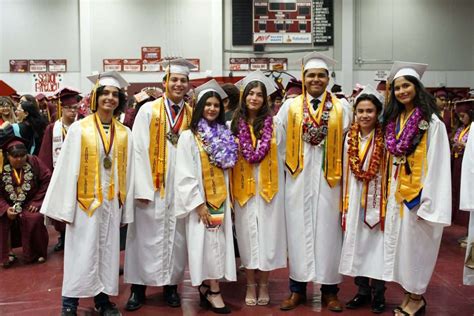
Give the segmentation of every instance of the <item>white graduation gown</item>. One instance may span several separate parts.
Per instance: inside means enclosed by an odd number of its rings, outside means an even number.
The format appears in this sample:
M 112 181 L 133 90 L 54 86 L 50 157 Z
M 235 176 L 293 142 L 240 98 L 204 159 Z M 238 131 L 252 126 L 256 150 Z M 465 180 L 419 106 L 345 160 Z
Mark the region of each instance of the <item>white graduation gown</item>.
M 137 201 L 135 207 L 135 222 L 128 227 L 125 255 L 124 280 L 128 283 L 154 286 L 175 285 L 182 281 L 187 258 L 184 219 L 177 219 L 174 215 L 174 180 L 176 153 L 176 148 L 167 140 L 167 158 L 165 192 L 165 196 L 162 200 L 159 191 L 154 191 L 153 181 L 149 156 L 150 124 L 152 117 L 152 102 L 148 102 L 142 106 L 136 116 L 132 132 L 134 141 L 135 171 L 134 183 L 135 187 L 135 199 L 145 199 L 151 201 L 147 204 Z M 167 131 L 171 128 L 168 123 Z
M 229 193 L 225 202 L 224 224 L 217 229 L 208 230 L 202 222 L 198 222 L 199 218 L 196 208 L 205 201 L 200 154 L 194 135 L 191 131 L 187 130 L 182 133 L 178 142 L 177 151 L 175 180 L 176 204 L 175 213 L 176 217 L 184 219 L 186 228 L 186 237 L 189 260 L 188 262 L 192 286 L 198 286 L 205 280 L 215 280 L 236 281 L 236 269 L 233 240 L 232 224 Z M 227 169 L 224 173 L 228 194 L 229 192 L 229 179 Z
M 263 271 L 269 271 L 287 266 L 287 246 L 286 235 L 285 212 L 284 213 L 285 201 L 284 187 L 285 179 L 284 173 L 285 163 L 285 145 L 284 131 L 278 119 L 274 116 L 274 128 L 276 128 L 276 137 L 278 152 L 278 181 L 279 189 L 269 204 L 259 194 L 259 181 L 260 164 L 254 164 L 253 174 L 255 181 L 256 195 L 250 198 L 242 208 L 237 201 L 234 201 L 235 226 L 241 262 L 247 269 L 257 269 Z
M 331 189 L 325 178 L 322 167 L 323 159 L 323 146 L 313 146 L 303 141 L 304 161 L 304 168 L 299 175 L 294 179 L 291 174 L 286 173 L 285 194 L 285 206 L 290 278 L 296 281 L 305 282 L 313 281 L 322 284 L 338 284 L 343 280 L 338 271 L 342 244 L 342 232 L 340 220 L 339 202 L 340 196 L 340 183 Z M 290 104 L 293 100 L 289 99 L 282 107 L 277 115 L 286 131 L 288 113 Z M 352 113 L 348 112 L 349 107 L 344 104 L 345 100 L 339 100 L 343 105 L 343 125 L 344 131 L 349 127 Z
M 403 210 L 403 217 L 400 216 L 400 204 L 396 202 L 395 195 L 397 181 L 394 177 L 397 167 L 392 166 L 392 176 L 385 220 L 384 243 L 384 267 L 383 280 L 398 282 L 406 291 L 416 294 L 421 294 L 425 293 L 437 260 L 438 253 L 442 236 L 443 228 L 451 224 L 451 188 L 450 159 L 450 148 L 445 125 L 434 113 L 428 130 L 427 147 L 427 171 L 422 177 L 423 186 L 420 205 L 410 210 L 404 205 Z
M 349 201 L 348 210 L 346 216 L 346 228 L 344 233 L 342 250 L 339 271 L 341 274 L 355 277 L 360 276 L 368 277 L 376 279 L 382 279 L 384 259 L 383 252 L 383 234 L 380 223 L 371 228 L 363 221 L 364 215 L 364 211 L 361 206 L 361 202 L 363 191 L 363 182 L 357 180 L 352 172 L 349 170 L 349 177 L 346 177 L 346 173 L 348 161 L 348 137 L 346 137 L 344 151 L 344 186 L 348 182 Z M 364 164 L 364 170 L 367 170 L 374 147 L 373 145 L 367 153 L 367 157 Z M 369 137 L 360 138 L 359 148 L 364 148 L 369 140 Z M 377 192 L 380 193 L 380 182 L 377 188 Z M 374 180 L 369 183 L 374 185 Z
M 101 206 L 89 217 L 79 206 L 77 199 L 77 183 L 80 171 L 81 149 L 81 138 L 82 130 L 79 122 L 72 123 L 64 142 L 40 212 L 56 220 L 69 222 L 66 226 L 64 258 L 64 271 L 62 295 L 68 297 L 92 297 L 102 292 L 111 295 L 118 295 L 120 252 L 120 224 L 131 223 L 133 219 L 133 154 L 132 137 L 129 129 L 127 128 L 128 135 L 127 195 L 125 206 L 120 209 L 116 193 L 114 199 L 110 201 L 106 199 L 109 186 L 111 169 L 105 169 L 101 162 L 101 178 L 104 200 Z M 98 147 L 100 151 L 99 162 L 106 156 L 99 138 Z M 117 194 L 118 185 L 117 168 L 115 163 L 115 188 Z
M 467 258 L 471 243 L 474 243 L 474 197 L 473 193 L 474 183 L 474 137 L 469 137 L 466 145 L 462 164 L 460 198 L 460 209 L 462 210 L 471 212 L 470 217 L 468 234 L 466 254 L 466 258 Z M 474 285 L 474 269 L 464 267 L 463 276 L 463 284 L 468 285 Z M 474 123 L 471 123 L 471 129 L 474 129 Z

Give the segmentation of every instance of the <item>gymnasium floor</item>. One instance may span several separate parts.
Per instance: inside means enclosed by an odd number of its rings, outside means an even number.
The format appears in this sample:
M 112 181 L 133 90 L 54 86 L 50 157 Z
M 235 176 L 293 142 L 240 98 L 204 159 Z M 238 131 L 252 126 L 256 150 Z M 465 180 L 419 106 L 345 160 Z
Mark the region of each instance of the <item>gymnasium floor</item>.
M 18 262 L 8 270 L 0 269 L 0 316 L 59 315 L 61 309 L 62 253 L 54 253 L 52 249 L 57 240 L 56 232 L 50 230 L 50 255 L 46 263 L 29 265 Z M 427 292 L 425 296 L 428 304 L 426 315 L 457 315 L 474 315 L 474 287 L 462 286 L 462 270 L 465 250 L 458 246 L 457 239 L 465 234 L 465 228 L 453 225 L 445 230 L 437 265 Z M 328 315 L 339 315 L 321 308 L 318 286 L 308 287 L 308 294 L 311 299 L 305 305 L 288 312 L 279 311 L 279 304 L 288 294 L 288 273 L 285 268 L 271 273 L 270 291 L 271 301 L 267 307 L 249 307 L 244 305 L 245 287 L 245 275 L 239 271 L 237 283 L 222 284 L 223 297 L 232 310 L 232 315 L 257 315 L 261 316 L 272 315 L 300 316 L 313 314 Z M 191 287 L 188 274 L 179 291 L 182 297 L 182 307 L 176 309 L 168 308 L 163 301 L 160 288 L 147 288 L 147 305 L 135 312 L 126 312 L 123 308 L 129 296 L 129 286 L 123 283 L 122 276 L 120 280 L 120 296 L 112 298 L 124 315 L 215 315 L 211 312 L 200 309 L 197 289 Z M 391 310 L 402 300 L 403 290 L 396 284 L 389 284 L 386 291 L 387 309 L 383 315 L 392 315 Z M 347 277 L 341 285 L 339 297 L 345 303 L 352 298 L 356 290 L 352 278 Z M 95 315 L 92 299 L 81 299 L 78 315 Z M 343 314 L 352 315 L 373 315 L 368 307 L 356 311 L 344 309 Z M 21 249 L 15 249 L 16 254 L 21 254 Z

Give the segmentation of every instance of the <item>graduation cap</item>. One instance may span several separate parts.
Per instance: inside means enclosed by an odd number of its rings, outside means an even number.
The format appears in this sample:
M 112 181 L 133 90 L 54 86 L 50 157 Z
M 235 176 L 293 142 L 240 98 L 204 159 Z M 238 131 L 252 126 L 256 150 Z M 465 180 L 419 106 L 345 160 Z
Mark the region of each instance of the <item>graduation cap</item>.
M 329 71 L 330 66 L 334 66 L 337 62 L 337 61 L 321 53 L 317 52 L 313 52 L 304 56 L 302 60 L 303 72 L 309 69 L 325 69 Z
M 90 108 L 93 112 L 97 109 L 96 98 L 96 91 L 99 86 L 112 86 L 121 89 L 130 85 L 118 72 L 114 71 L 108 71 L 110 72 L 105 72 L 98 74 L 92 75 L 87 77 L 91 82 L 95 84 L 95 85 L 91 94 L 90 101 Z
M 286 89 L 286 95 L 300 95 L 302 92 L 302 82 L 299 80 L 294 79 L 290 80 L 286 86 L 285 91 Z
M 455 102 L 455 110 L 458 114 L 463 112 L 466 113 L 470 110 L 474 109 L 474 98 L 470 98 L 472 99 L 463 100 Z
M 376 87 L 376 90 L 381 91 L 385 91 L 387 87 L 387 81 L 385 80 L 379 80 L 379 81 Z
M 105 72 L 98 74 L 92 75 L 87 77 L 92 83 L 101 86 L 111 86 L 116 87 L 119 89 L 125 88 L 125 87 L 129 86 L 129 84 L 118 72 L 114 71 L 108 71 L 110 72 Z
M 1 148 L 6 152 L 12 147 L 18 145 L 25 145 L 26 147 L 26 140 L 20 137 L 16 136 L 12 136 L 8 138 L 7 137 L 6 141 L 1 144 Z
M 218 83 L 215 79 L 212 79 L 203 84 L 196 88 L 195 88 L 194 92 L 197 97 L 196 98 L 196 102 L 198 102 L 202 98 L 205 93 L 212 91 L 216 92 L 220 96 L 222 100 L 226 98 L 227 98 L 228 95 L 226 93 Z
M 275 84 L 273 80 L 269 78 L 262 72 L 258 70 L 252 72 L 241 80 L 236 85 L 238 88 L 240 84 L 240 88 L 242 92 L 250 82 L 257 81 L 263 83 L 266 89 L 267 95 L 268 96 L 275 92 L 276 90 Z
M 354 105 L 355 104 L 356 104 L 359 97 L 365 94 L 368 95 L 372 95 L 376 97 L 383 105 L 384 103 L 384 96 L 380 93 L 373 87 L 370 84 L 366 86 L 360 91 L 355 99 Z
M 428 64 L 417 63 L 409 62 L 395 61 L 391 69 L 390 73 L 388 77 L 388 81 L 391 82 L 400 77 L 408 75 L 415 77 L 419 81 L 421 81 L 421 78 L 426 70 L 428 66 Z
M 65 87 L 58 91 L 58 93 L 56 94 L 60 101 L 61 106 L 70 106 L 75 104 L 78 103 L 78 97 L 80 94 L 80 92 L 71 88 L 67 87 Z
M 42 93 L 40 93 L 35 96 L 35 97 L 37 101 L 41 101 L 48 98 L 47 97 L 47 96 Z
M 174 59 L 164 60 L 159 63 L 168 75 L 169 74 L 181 74 L 187 76 L 189 76 L 191 69 L 195 68 L 195 65 L 183 58 L 177 58 L 179 59 Z

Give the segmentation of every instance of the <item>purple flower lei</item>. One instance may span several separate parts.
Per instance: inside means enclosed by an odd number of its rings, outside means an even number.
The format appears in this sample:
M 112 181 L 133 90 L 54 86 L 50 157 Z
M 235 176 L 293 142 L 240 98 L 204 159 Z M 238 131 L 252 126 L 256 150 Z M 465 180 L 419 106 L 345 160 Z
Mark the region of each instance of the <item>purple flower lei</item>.
M 458 128 L 453 138 L 454 142 L 458 142 L 459 137 L 461 133 L 465 128 L 464 126 L 459 128 Z M 468 132 L 464 134 L 461 140 L 462 143 L 467 143 L 468 138 L 469 134 L 469 130 Z
M 394 121 L 390 122 L 387 126 L 386 131 L 386 146 L 389 152 L 393 155 L 397 157 L 405 157 L 409 155 L 413 152 L 420 141 L 425 131 L 428 129 L 429 125 L 423 118 L 421 110 L 417 107 L 406 123 L 404 128 L 398 140 L 396 134 L 396 122 Z
M 252 163 L 257 163 L 261 162 L 269 151 L 271 146 L 271 142 L 273 131 L 273 119 L 271 116 L 267 116 L 264 122 L 263 131 L 261 139 L 257 140 L 256 149 L 253 148 L 252 141 L 250 133 L 250 129 L 247 123 L 242 119 L 240 119 L 238 124 L 239 130 L 238 136 L 241 148 L 242 155 L 247 162 Z
M 238 146 L 230 130 L 223 125 L 215 123 L 209 124 L 207 120 L 201 119 L 198 124 L 197 132 L 203 144 L 203 148 L 209 156 L 210 163 L 222 169 L 233 168 L 237 160 L 238 152 Z

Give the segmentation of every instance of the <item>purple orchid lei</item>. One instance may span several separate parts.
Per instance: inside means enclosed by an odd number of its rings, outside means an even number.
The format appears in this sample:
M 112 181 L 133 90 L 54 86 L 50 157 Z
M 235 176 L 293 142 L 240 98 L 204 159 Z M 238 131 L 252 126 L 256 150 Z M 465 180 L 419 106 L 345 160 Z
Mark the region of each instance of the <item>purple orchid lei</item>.
M 220 124 L 214 123 L 209 124 L 207 120 L 201 119 L 198 124 L 197 132 L 203 144 L 203 148 L 206 152 L 208 154 L 210 163 L 222 169 L 226 169 L 234 167 L 238 156 L 238 146 L 230 130 L 226 128 L 226 126 Z
M 396 157 L 403 158 L 403 160 L 415 150 L 424 133 L 429 128 L 429 123 L 424 120 L 421 110 L 417 107 L 406 123 L 404 128 L 399 138 L 396 137 L 396 123 L 394 120 L 388 124 L 386 128 L 386 146 L 388 151 Z M 399 161 L 403 163 L 404 161 Z
M 273 119 L 271 116 L 267 116 L 264 121 L 263 132 L 261 138 L 257 142 L 255 150 L 253 147 L 252 141 L 250 133 L 250 129 L 247 123 L 242 119 L 240 119 L 238 124 L 239 130 L 238 136 L 241 148 L 242 155 L 247 162 L 252 163 L 257 163 L 261 162 L 269 151 L 271 146 L 271 142 L 273 131 Z
M 453 140 L 456 142 L 458 142 L 459 138 L 460 135 L 465 128 L 464 126 L 459 128 L 458 128 L 454 136 Z M 469 134 L 469 131 L 462 136 L 461 142 L 463 143 L 467 143 L 468 138 Z

